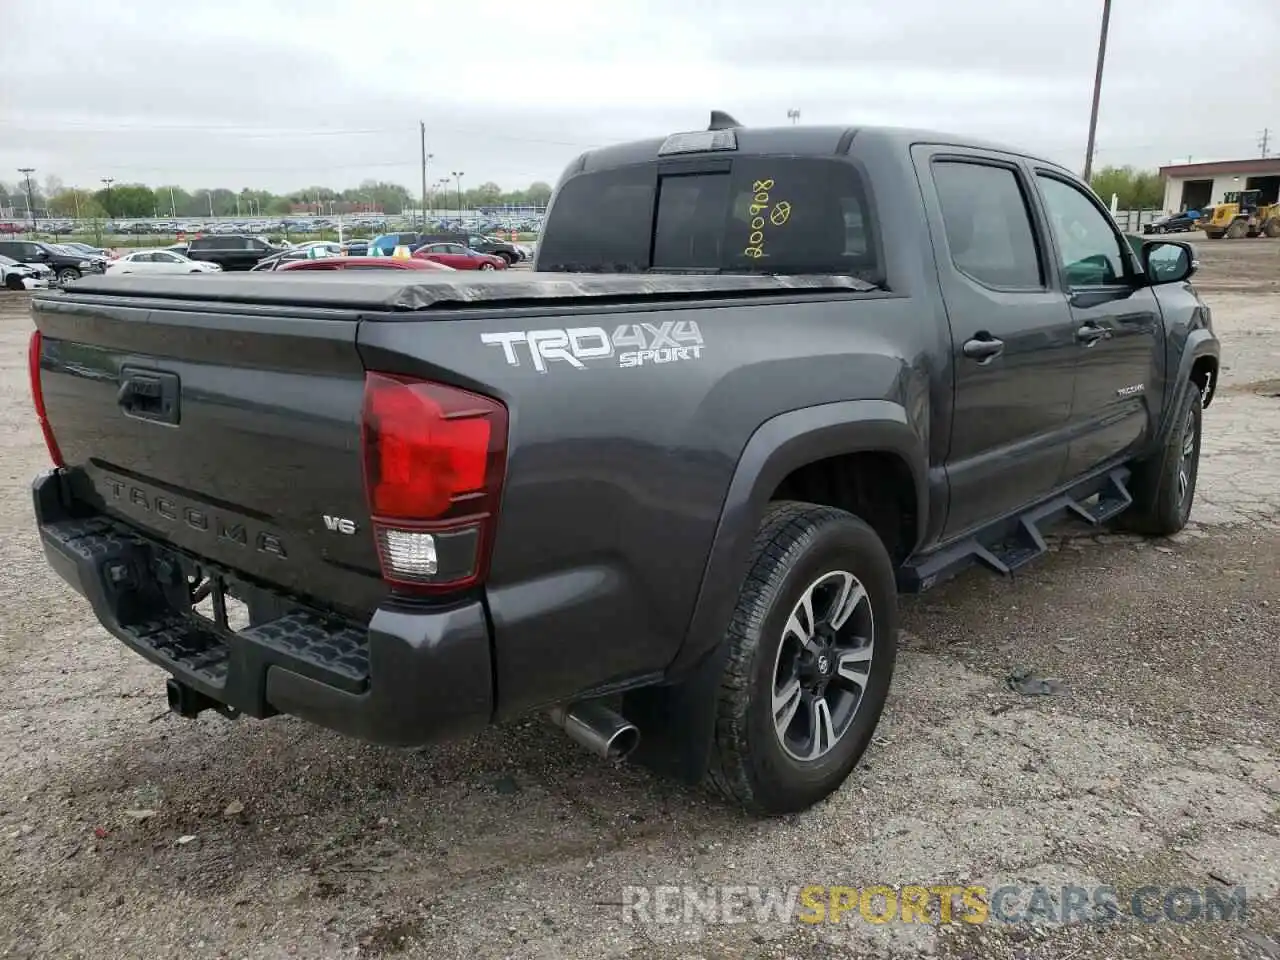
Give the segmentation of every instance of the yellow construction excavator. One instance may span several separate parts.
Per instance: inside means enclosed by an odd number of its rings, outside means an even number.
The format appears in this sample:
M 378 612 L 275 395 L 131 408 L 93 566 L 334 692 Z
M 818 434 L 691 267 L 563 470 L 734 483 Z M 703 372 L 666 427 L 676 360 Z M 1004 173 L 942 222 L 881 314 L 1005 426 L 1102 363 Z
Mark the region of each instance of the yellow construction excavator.
M 1208 238 L 1212 239 L 1266 236 L 1272 238 L 1280 238 L 1280 202 L 1267 205 L 1260 205 L 1261 190 L 1246 190 L 1226 193 L 1222 202 L 1214 207 L 1212 217 L 1203 223 L 1202 228 Z

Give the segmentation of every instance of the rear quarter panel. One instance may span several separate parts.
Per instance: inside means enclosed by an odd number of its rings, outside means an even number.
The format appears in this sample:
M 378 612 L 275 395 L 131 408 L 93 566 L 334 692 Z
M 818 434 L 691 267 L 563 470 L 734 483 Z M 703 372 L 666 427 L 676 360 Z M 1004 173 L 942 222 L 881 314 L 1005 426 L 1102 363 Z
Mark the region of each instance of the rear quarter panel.
M 510 715 L 605 684 L 660 672 L 674 659 L 686 636 L 727 491 L 747 441 L 763 422 L 788 411 L 842 400 L 886 399 L 906 407 L 926 449 L 931 425 L 930 384 L 941 379 L 932 366 L 947 355 L 946 332 L 906 297 L 874 294 L 819 295 L 763 300 L 585 311 L 506 308 L 481 318 L 459 310 L 455 322 L 395 320 L 361 324 L 358 346 L 368 368 L 432 378 L 497 397 L 510 408 L 509 457 L 501 513 L 486 593 L 495 633 L 499 715 Z M 601 330 L 610 342 L 582 335 L 583 359 L 534 358 L 527 343 L 531 331 Z M 677 359 L 635 358 L 640 347 L 670 351 L 675 343 Z

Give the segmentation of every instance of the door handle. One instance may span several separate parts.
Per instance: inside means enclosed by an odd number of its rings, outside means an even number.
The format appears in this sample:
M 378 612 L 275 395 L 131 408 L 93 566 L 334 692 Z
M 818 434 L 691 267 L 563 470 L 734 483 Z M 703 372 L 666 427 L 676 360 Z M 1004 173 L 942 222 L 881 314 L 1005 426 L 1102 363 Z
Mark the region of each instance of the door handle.
M 1110 339 L 1112 335 L 1111 331 L 1093 321 L 1090 321 L 1077 329 L 1075 335 L 1076 339 L 1087 347 L 1092 347 L 1100 340 Z
M 1002 353 L 1005 347 L 1004 341 L 995 338 L 983 331 L 964 343 L 962 347 L 963 354 L 968 358 L 976 360 L 980 363 L 986 363 Z

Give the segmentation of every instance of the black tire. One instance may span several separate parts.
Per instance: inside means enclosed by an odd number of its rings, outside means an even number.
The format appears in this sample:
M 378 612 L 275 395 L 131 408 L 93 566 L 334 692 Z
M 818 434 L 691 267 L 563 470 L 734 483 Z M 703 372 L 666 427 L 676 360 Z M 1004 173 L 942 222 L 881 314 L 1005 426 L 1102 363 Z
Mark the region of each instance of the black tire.
M 64 284 L 79 279 L 82 275 L 78 269 L 68 267 L 58 271 L 57 276 L 59 283 Z
M 517 258 L 515 255 L 505 251 L 499 251 L 496 255 L 505 261 L 508 267 L 512 266 L 516 262 Z
M 1202 395 L 1196 384 L 1189 383 L 1179 399 L 1169 437 L 1159 451 L 1146 460 L 1135 465 L 1130 482 L 1130 492 L 1134 499 L 1134 504 L 1119 517 L 1120 525 L 1131 531 L 1154 536 L 1167 536 L 1182 530 L 1188 521 L 1194 500 L 1202 435 L 1203 409 Z M 1185 469 L 1185 483 L 1182 477 Z
M 11 291 L 24 291 L 25 287 L 22 278 L 15 273 L 6 274 L 5 281 L 5 288 Z
M 1226 235 L 1228 239 L 1239 239 L 1245 237 L 1248 232 L 1248 226 L 1243 220 L 1236 220 L 1227 228 Z
M 804 810 L 827 797 L 845 781 L 869 744 L 887 697 L 896 656 L 897 598 L 893 564 L 881 540 L 865 522 L 842 510 L 797 502 L 772 503 L 756 535 L 751 560 L 726 637 L 729 651 L 718 695 L 716 726 L 708 779 L 721 794 L 753 814 L 771 816 Z M 812 760 L 796 759 L 775 727 L 774 698 L 785 645 L 800 647 L 787 628 L 793 610 L 816 581 L 847 571 L 865 590 L 870 620 L 859 619 L 858 632 L 869 634 L 873 650 L 862 691 L 827 752 Z M 851 696 L 846 682 L 828 672 L 832 698 Z M 792 715 L 799 720 L 802 708 L 814 723 L 819 713 L 810 710 L 813 701 L 799 700 Z

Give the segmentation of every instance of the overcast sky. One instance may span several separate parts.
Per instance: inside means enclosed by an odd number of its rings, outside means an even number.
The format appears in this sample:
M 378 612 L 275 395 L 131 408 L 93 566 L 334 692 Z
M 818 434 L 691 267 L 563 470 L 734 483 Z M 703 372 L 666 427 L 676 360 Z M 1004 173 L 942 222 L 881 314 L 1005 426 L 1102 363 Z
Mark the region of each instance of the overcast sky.
M 1083 161 L 1102 0 L 702 0 L 489 0 L 483 3 L 436 3 L 425 0 L 331 0 L 186 3 L 178 0 L 41 0 L 6 4 L 0 38 L 0 180 L 13 182 L 21 165 L 88 187 L 107 175 L 119 182 L 286 189 L 318 184 L 339 188 L 373 177 L 419 187 L 419 119 L 426 122 L 432 180 L 460 169 L 467 187 L 492 179 L 508 189 L 555 177 L 579 151 L 596 145 L 705 126 L 710 108 L 724 109 L 749 126 L 787 123 L 787 109 L 800 108 L 802 123 L 919 125 L 1011 141 L 1079 170 Z M 1157 166 L 1190 156 L 1197 160 L 1258 156 L 1259 133 L 1267 125 L 1280 152 L 1280 67 L 1263 52 L 1280 31 L 1280 0 L 1115 0 L 1112 16 L 1095 164 Z

